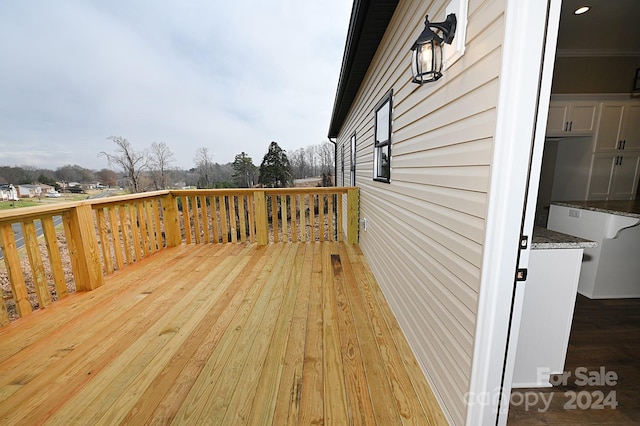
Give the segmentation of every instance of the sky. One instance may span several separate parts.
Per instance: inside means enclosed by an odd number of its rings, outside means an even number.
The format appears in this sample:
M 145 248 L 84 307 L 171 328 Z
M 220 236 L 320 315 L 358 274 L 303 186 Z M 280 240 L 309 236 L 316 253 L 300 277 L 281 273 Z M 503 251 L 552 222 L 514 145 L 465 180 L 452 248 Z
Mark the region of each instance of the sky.
M 174 154 L 174 167 L 186 169 L 193 167 L 197 149 L 206 146 L 217 163 L 232 162 L 236 154 L 245 151 L 258 166 L 272 141 L 276 141 L 286 151 L 326 142 L 352 5 L 351 0 L 253 0 L 233 1 L 211 0 L 42 0 L 36 1 L 0 0 L 0 166 L 29 166 L 52 169 L 71 163 L 95 170 L 109 167 L 106 159 L 97 155 L 102 151 L 113 153 L 116 145 L 107 137 L 118 136 L 127 138 L 137 152 L 146 149 L 154 142 L 164 142 Z

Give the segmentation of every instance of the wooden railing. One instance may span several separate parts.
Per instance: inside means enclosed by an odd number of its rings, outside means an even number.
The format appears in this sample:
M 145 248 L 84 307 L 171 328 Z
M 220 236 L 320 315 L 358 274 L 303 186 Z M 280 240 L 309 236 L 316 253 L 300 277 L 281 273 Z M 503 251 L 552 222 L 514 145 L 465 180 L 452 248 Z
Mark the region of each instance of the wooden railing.
M 0 281 L 10 283 L 3 286 L 3 299 L 0 305 L 0 326 L 7 324 L 11 319 L 27 315 L 35 309 L 48 306 L 52 301 L 66 297 L 70 291 L 89 291 L 103 285 L 104 277 L 162 249 L 184 244 L 255 242 L 260 245 L 276 242 L 342 241 L 345 236 L 348 243 L 358 243 L 358 192 L 357 188 L 331 187 L 327 188 L 307 188 L 161 191 L 27 208 L 0 212 L 0 247 L 4 261 L 5 271 L 0 270 Z M 24 248 L 16 241 L 16 234 L 23 236 Z

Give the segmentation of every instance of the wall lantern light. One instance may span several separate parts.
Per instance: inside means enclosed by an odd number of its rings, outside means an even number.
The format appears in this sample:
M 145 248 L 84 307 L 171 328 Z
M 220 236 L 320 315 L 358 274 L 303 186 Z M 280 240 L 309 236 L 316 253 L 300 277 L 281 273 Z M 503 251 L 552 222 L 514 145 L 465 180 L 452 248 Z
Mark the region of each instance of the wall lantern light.
M 451 44 L 454 38 L 457 21 L 454 13 L 448 15 L 444 22 L 436 23 L 430 23 L 427 15 L 425 21 L 425 28 L 412 46 L 412 61 L 413 83 L 421 84 L 435 81 L 442 77 L 443 55 L 443 43 Z M 432 30 L 432 28 L 442 31 L 442 37 Z

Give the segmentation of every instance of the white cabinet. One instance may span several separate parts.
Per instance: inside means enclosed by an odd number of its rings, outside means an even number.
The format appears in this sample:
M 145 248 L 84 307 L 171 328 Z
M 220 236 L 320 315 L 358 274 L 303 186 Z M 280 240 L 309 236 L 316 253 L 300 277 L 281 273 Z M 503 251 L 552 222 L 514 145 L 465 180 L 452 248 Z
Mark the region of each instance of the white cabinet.
M 636 151 L 626 152 L 620 151 L 615 153 L 594 153 L 593 158 L 588 195 L 588 200 L 633 200 L 635 197 L 640 169 L 640 152 Z
M 640 104 L 636 102 L 626 101 L 619 102 L 603 102 L 600 117 L 596 139 L 596 146 L 595 151 L 600 152 L 640 149 Z
M 563 101 L 550 101 L 547 123 L 547 136 L 575 136 L 588 135 L 593 133 L 598 116 L 598 102 L 594 101 Z
M 623 119 L 623 122 L 621 134 L 621 138 L 623 141 L 623 150 L 640 150 L 640 103 L 636 102 L 631 103 L 626 107 Z
M 583 248 L 568 249 L 531 250 L 528 271 L 527 281 L 524 285 L 524 296 L 512 383 L 512 388 L 550 387 L 550 375 L 561 374 L 564 369 L 583 255 Z
M 588 200 L 634 200 L 640 174 L 640 103 L 628 100 L 619 101 L 606 101 L 602 103 L 595 143 L 588 194 Z
M 595 150 L 599 152 L 616 151 L 621 148 L 621 132 L 623 115 L 625 108 L 624 103 L 608 103 L 604 102 L 602 106 L 596 139 L 596 146 Z

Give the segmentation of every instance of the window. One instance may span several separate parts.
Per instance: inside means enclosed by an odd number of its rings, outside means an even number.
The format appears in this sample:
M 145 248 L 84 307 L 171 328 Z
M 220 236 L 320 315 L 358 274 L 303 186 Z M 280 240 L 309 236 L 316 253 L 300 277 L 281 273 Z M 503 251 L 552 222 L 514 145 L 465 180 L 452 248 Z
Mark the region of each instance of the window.
M 374 153 L 374 170 L 373 179 L 375 180 L 390 183 L 390 177 L 391 141 L 391 126 L 392 96 L 393 92 L 391 90 L 378 105 L 375 110 Z
M 355 133 L 351 136 L 350 145 L 350 186 L 356 186 L 356 179 L 355 175 L 356 167 L 356 137 Z
M 345 146 L 346 145 L 342 144 L 341 149 L 341 182 L 342 182 L 341 186 L 345 187 Z

